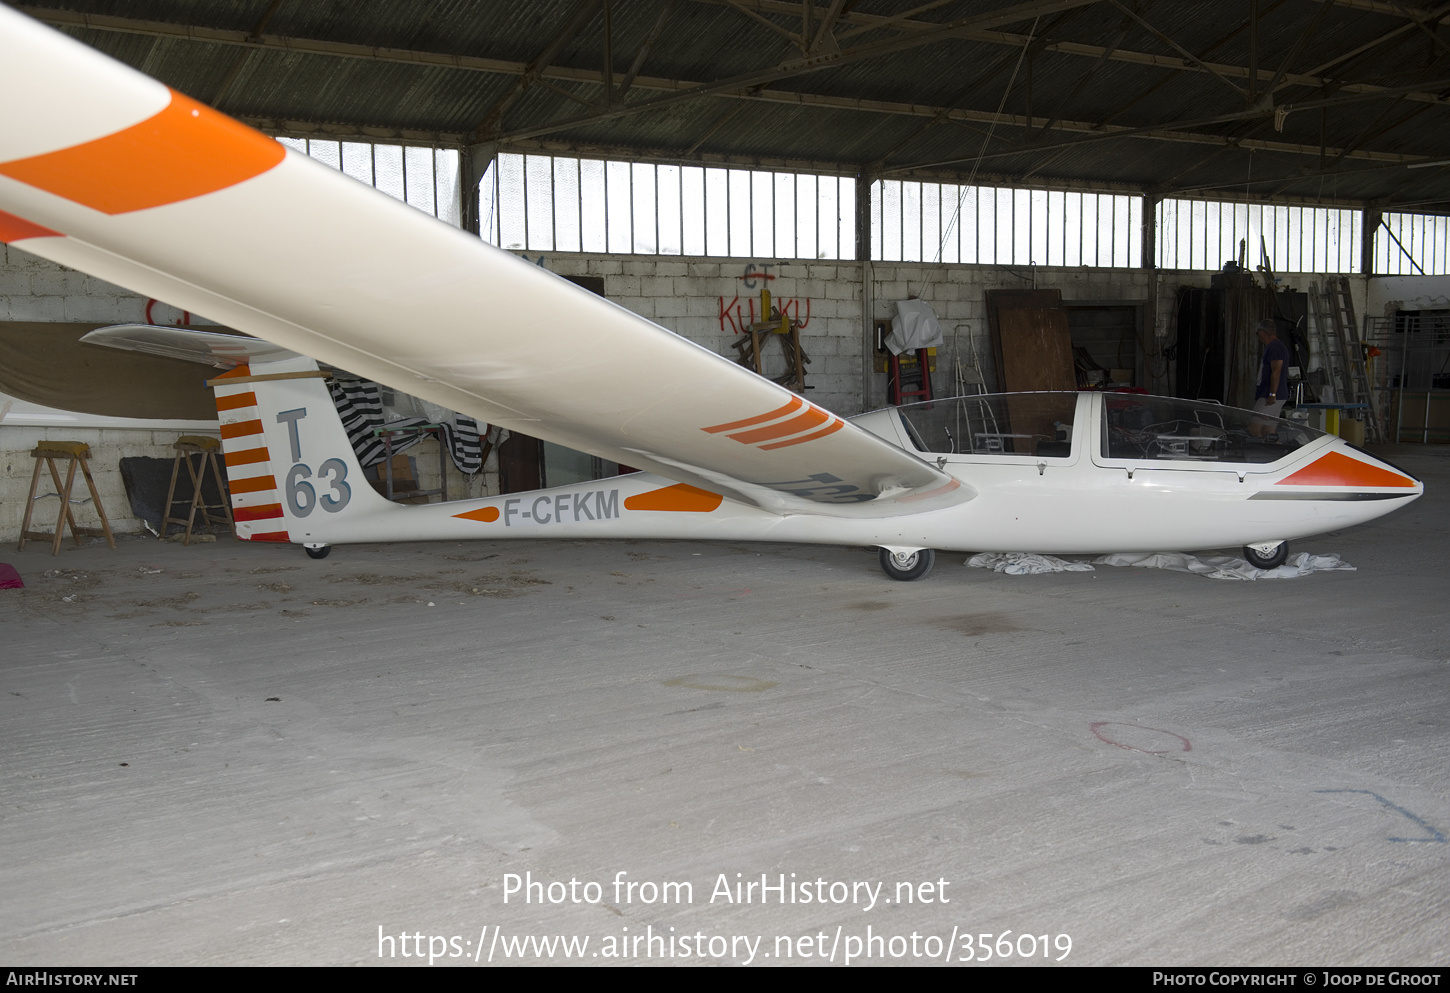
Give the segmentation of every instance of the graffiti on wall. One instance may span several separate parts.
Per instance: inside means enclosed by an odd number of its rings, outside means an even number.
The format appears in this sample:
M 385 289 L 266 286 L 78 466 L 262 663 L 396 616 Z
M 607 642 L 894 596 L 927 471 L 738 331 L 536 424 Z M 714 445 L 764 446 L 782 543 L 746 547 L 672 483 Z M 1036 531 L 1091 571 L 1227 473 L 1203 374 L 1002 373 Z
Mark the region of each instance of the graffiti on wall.
M 743 302 L 738 291 L 727 304 L 722 294 L 718 299 L 718 317 L 720 330 L 738 334 L 769 315 L 756 316 L 760 300 L 758 292 L 747 295 Z M 778 267 L 773 263 L 752 263 L 745 264 L 741 274 L 737 277 L 745 290 L 756 290 L 767 287 L 770 281 L 776 280 L 779 276 L 769 270 Z M 796 323 L 797 327 L 804 329 L 810 322 L 811 298 L 788 298 L 776 297 L 772 302 L 773 307 Z

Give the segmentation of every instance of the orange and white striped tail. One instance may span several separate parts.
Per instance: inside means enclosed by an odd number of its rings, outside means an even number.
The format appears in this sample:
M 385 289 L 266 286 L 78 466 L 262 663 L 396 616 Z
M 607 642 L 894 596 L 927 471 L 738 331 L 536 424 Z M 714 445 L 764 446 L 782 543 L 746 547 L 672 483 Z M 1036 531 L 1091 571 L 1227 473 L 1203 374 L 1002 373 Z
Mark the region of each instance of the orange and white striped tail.
M 256 394 L 250 382 L 250 367 L 242 364 L 212 381 L 221 428 L 221 436 L 228 477 L 232 510 L 238 537 L 243 540 L 285 542 L 290 540 Z M 233 385 L 225 381 L 234 379 L 243 381 Z

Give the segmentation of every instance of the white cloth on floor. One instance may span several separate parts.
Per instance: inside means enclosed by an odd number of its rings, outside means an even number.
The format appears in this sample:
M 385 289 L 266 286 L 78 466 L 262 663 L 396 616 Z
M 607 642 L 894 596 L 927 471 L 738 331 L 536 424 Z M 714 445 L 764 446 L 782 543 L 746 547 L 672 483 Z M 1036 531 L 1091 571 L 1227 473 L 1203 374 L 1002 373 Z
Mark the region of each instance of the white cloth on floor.
M 1217 579 L 1249 580 L 1298 578 L 1319 571 L 1355 571 L 1355 567 L 1346 563 L 1336 554 L 1319 555 L 1303 552 L 1291 555 L 1283 565 L 1269 570 L 1258 569 L 1242 558 L 1231 556 L 1210 556 L 1198 557 L 1184 553 L 1160 552 L 1156 553 L 1116 553 L 1095 558 L 1092 563 L 1122 567 L 1131 566 L 1189 572 Z M 1033 575 L 1070 571 L 1075 572 L 1094 571 L 1093 564 L 1034 553 L 979 553 L 965 562 L 968 567 L 983 568 L 1010 575 Z
M 1093 566 L 1085 562 L 1068 561 L 1054 556 L 1029 553 L 980 553 L 967 560 L 966 566 L 980 568 L 989 568 L 996 572 L 1012 575 L 1032 575 L 1055 572 L 1073 571 L 1077 572 L 1094 571 Z
M 1103 556 L 1093 560 L 1097 564 L 1167 569 L 1190 572 L 1216 579 L 1248 580 L 1297 578 L 1319 571 L 1355 571 L 1355 567 L 1346 563 L 1336 554 L 1318 555 L 1302 552 L 1290 556 L 1283 565 L 1268 570 L 1258 569 L 1242 558 L 1231 556 L 1208 556 L 1200 558 L 1182 553 L 1159 552 L 1142 554 L 1119 553 Z

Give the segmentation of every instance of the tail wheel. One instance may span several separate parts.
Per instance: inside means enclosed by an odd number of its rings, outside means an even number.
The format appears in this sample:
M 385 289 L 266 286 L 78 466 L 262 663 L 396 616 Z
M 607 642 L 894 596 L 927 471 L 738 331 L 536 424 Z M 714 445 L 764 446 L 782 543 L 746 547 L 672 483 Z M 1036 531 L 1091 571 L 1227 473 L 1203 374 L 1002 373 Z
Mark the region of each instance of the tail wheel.
M 914 551 L 896 553 L 885 547 L 879 549 L 879 563 L 885 574 L 893 580 L 904 581 L 911 581 L 923 578 L 930 572 L 934 564 L 934 551 L 930 549 L 919 549 Z
M 1245 559 L 1256 568 L 1266 570 L 1276 568 L 1284 563 L 1288 556 L 1288 541 L 1269 542 L 1246 545 L 1243 549 Z
M 329 545 L 312 546 L 304 546 L 307 555 L 312 559 L 319 560 L 326 558 L 330 554 L 331 548 Z

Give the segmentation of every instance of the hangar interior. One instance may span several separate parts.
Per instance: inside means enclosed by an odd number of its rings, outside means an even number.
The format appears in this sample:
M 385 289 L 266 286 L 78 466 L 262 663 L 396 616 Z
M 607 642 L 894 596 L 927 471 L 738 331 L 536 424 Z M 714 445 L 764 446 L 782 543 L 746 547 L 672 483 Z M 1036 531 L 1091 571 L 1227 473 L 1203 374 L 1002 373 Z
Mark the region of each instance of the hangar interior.
M 1022 387 L 999 383 L 987 291 L 1049 290 L 1066 312 L 1077 385 L 1121 384 L 1159 394 L 1238 402 L 1222 368 L 1179 354 L 1225 347 L 1225 327 L 1184 326 L 1186 291 L 1278 290 L 1244 305 L 1300 326 L 1306 401 L 1332 391 L 1339 344 L 1321 340 L 1331 323 L 1330 283 L 1348 279 L 1348 325 L 1385 355 L 1367 369 L 1382 423 L 1369 440 L 1443 441 L 1447 240 L 1435 77 L 1447 52 L 1424 12 L 1383 3 L 1263 4 L 1230 23 L 1194 7 L 1151 12 L 1100 3 L 871 5 L 665 1 L 653 4 L 531 4 L 524 10 L 419 11 L 403 3 L 337 17 L 307 4 L 208 4 L 200 11 L 159 2 L 18 8 L 379 189 L 568 277 L 588 277 L 607 298 L 731 358 L 768 292 L 798 326 L 805 389 L 816 403 L 849 416 L 889 400 L 886 352 L 877 329 L 902 299 L 925 299 L 939 318 L 943 343 L 929 357 L 935 395 Z M 167 402 L 152 387 L 118 391 L 108 373 L 117 357 L 83 346 L 60 353 L 60 340 L 114 323 L 207 324 L 207 319 L 6 247 L 0 301 L 8 339 L 3 530 L 19 531 L 35 441 L 59 435 L 91 444 L 99 490 L 118 530 L 142 531 L 120 469 L 122 459 L 170 459 L 177 430 L 207 431 L 209 397 L 191 369 L 138 359 L 138 374 L 173 383 Z M 454 496 L 499 492 L 613 470 L 522 436 L 490 453 L 482 472 L 463 474 L 426 439 L 398 469 L 429 491 L 450 474 Z M 788 374 L 787 350 L 761 342 L 761 372 Z M 46 407 L 79 408 L 94 416 L 56 426 Z M 106 419 L 163 414 L 160 425 Z
M 19 539 L 40 444 L 86 442 L 100 500 L 122 546 L 16 552 L 29 586 L 14 612 L 11 840 L 23 853 L 0 944 L 17 962 L 399 962 L 391 934 L 476 928 L 603 935 L 610 928 L 783 934 L 862 925 L 860 906 L 705 902 L 719 876 L 913 880 L 915 900 L 890 906 L 890 928 L 1035 933 L 1032 956 L 1071 931 L 1075 962 L 1442 964 L 1450 801 L 1445 718 L 1443 442 L 1450 440 L 1450 136 L 1450 40 L 1441 9 L 1388 0 L 1252 0 L 1223 4 L 1114 0 L 547 0 L 517 5 L 297 0 L 71 2 L 10 6 L 346 174 L 786 385 L 840 416 L 957 393 L 1115 389 L 1249 406 L 1258 365 L 1254 325 L 1269 317 L 1293 348 L 1294 415 L 1392 458 L 1427 483 L 1425 499 L 1387 521 L 1322 539 L 1362 570 L 1265 587 L 1141 574 L 1007 578 L 973 571 L 944 589 L 883 591 L 855 549 L 564 543 L 556 547 L 362 546 L 324 573 L 294 550 L 239 547 L 222 528 L 198 550 L 153 544 L 178 436 L 218 433 L 210 392 L 193 365 L 80 344 L 87 331 L 125 322 L 215 329 L 197 314 L 0 244 L 0 538 Z M 364 381 L 333 391 L 342 415 L 376 404 L 393 433 L 368 438 L 379 489 L 410 502 L 483 496 L 611 476 L 630 467 L 472 421 Z M 614 872 L 696 883 L 693 907 L 624 898 L 504 904 L 506 877 L 615 880 Z M 941 336 L 897 355 L 885 342 L 901 304 L 929 304 Z M 1007 312 L 1027 313 L 1037 334 L 1010 368 Z M 135 837 L 116 839 L 96 797 L 135 816 Z M 55 882 L 94 867 L 99 897 Z M 45 840 L 67 812 L 71 853 Z M 961 905 L 922 883 L 952 877 Z M 646 402 L 651 382 L 617 384 Z

